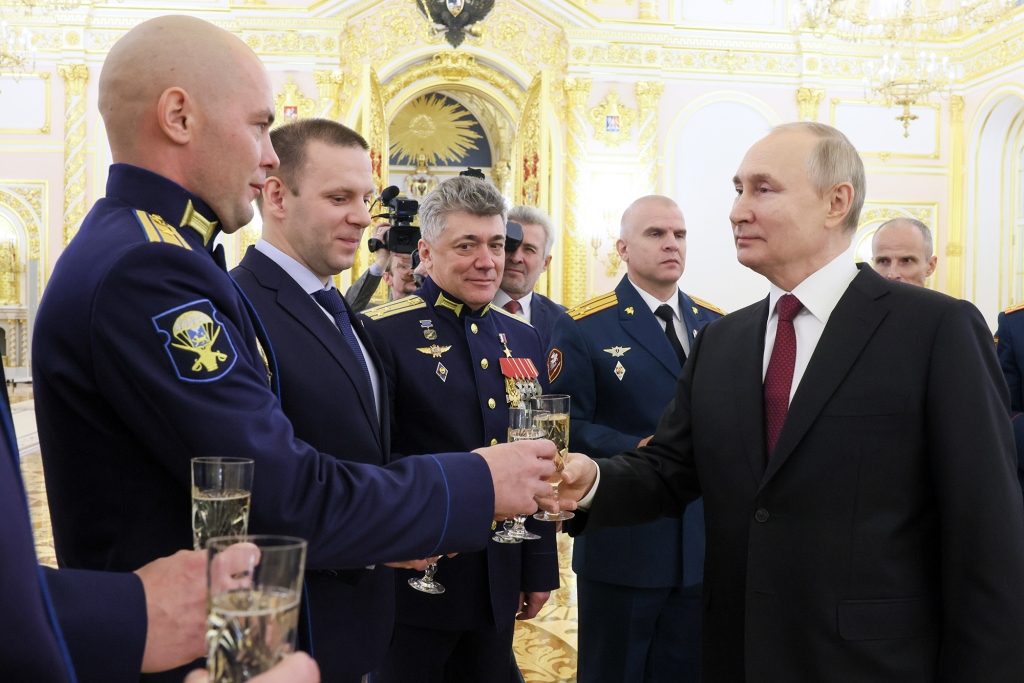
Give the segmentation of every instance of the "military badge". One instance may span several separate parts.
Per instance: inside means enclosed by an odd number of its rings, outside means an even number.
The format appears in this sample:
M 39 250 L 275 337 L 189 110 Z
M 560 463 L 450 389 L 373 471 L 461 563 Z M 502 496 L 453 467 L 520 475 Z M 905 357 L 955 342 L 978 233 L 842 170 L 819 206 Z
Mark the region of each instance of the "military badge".
M 695 307 L 691 307 L 693 314 L 696 315 L 698 314 L 698 308 L 694 306 Z
M 440 346 L 436 344 L 433 344 L 429 347 L 417 347 L 416 350 L 422 353 L 431 355 L 435 358 L 440 358 L 442 354 L 448 351 L 452 348 L 451 345 L 445 346 Z
M 446 382 L 448 371 L 446 367 L 441 363 L 439 362 L 436 369 L 436 375 L 440 378 L 442 382 Z
M 629 315 L 633 315 L 634 313 L 634 308 L 631 306 L 624 309 L 627 314 Z
M 499 359 L 501 371 L 505 379 L 506 389 L 506 402 L 513 407 L 518 407 L 523 400 L 529 400 L 541 395 L 542 388 L 537 380 L 539 374 L 532 360 L 528 358 L 514 358 L 509 348 L 507 335 L 501 333 L 497 336 L 502 345 L 506 357 Z
M 224 332 L 223 326 L 218 319 L 218 313 L 209 299 L 202 299 L 172 309 L 152 318 L 156 331 L 165 338 L 164 345 L 179 379 L 189 382 L 208 382 L 217 380 L 231 370 L 237 359 L 237 354 L 229 335 Z
M 549 383 L 553 382 L 559 375 L 563 367 L 563 355 L 560 349 L 556 348 L 553 348 L 550 353 L 547 360 L 547 370 L 549 381 Z
M 615 346 L 608 349 L 604 349 L 604 352 L 611 354 L 611 356 L 616 358 L 621 357 L 632 348 L 630 347 Z
M 621 382 L 626 371 L 624 367 L 621 362 L 617 362 L 614 369 L 614 373 Z
M 433 341 L 437 339 L 437 333 L 433 326 L 432 320 L 419 320 L 425 338 L 429 341 Z

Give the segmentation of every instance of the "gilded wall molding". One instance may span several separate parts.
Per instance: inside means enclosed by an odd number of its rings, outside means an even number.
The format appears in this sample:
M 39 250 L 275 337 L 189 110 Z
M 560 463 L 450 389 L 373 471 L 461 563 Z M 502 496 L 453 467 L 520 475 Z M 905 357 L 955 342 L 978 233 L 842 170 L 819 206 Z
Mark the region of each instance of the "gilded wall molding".
M 293 78 L 289 76 L 281 92 L 275 96 L 275 120 L 273 126 L 275 128 L 289 121 L 312 117 L 317 114 L 317 102 L 305 96 Z
M 0 186 L 0 204 L 8 208 L 18 216 L 26 233 L 27 243 L 26 260 L 41 260 L 41 232 L 46 222 L 46 181 L 25 182 L 11 181 L 4 181 Z
M 825 95 L 825 89 L 803 88 L 799 88 L 796 94 L 796 98 L 798 106 L 798 116 L 800 121 L 817 121 L 819 106 Z
M 596 107 L 588 111 L 588 117 L 595 129 L 594 138 L 608 146 L 615 147 L 622 143 L 632 139 L 631 129 L 637 119 L 637 111 L 621 103 L 619 96 L 613 87 L 606 95 L 604 100 Z
M 947 229 L 945 254 L 946 284 L 945 292 L 951 296 L 959 298 L 964 296 L 965 271 L 964 266 L 964 248 L 966 217 L 966 174 L 964 132 L 964 120 L 965 99 L 959 95 L 951 95 L 950 100 L 950 163 Z
M 660 99 L 664 91 L 665 85 L 663 81 L 640 81 L 635 84 L 635 89 L 638 105 L 640 125 L 639 132 L 639 159 L 642 166 L 642 173 L 648 192 L 652 194 L 657 193 L 658 107 Z
M 437 76 L 448 82 L 457 83 L 469 79 L 476 79 L 492 85 L 510 99 L 521 111 L 527 94 L 517 82 L 502 72 L 479 62 L 470 54 L 453 50 L 448 50 L 435 55 L 430 61 L 419 64 L 403 71 L 387 83 L 382 89 L 381 93 L 385 103 L 390 102 L 402 90 L 420 80 L 433 76 Z
M 586 297 L 586 285 L 587 239 L 583 229 L 584 217 L 582 177 L 586 163 L 586 103 L 594 81 L 589 78 L 570 77 L 565 79 L 563 86 L 568 104 L 567 111 L 565 210 L 565 228 L 563 232 L 563 292 L 562 303 L 570 308 L 582 302 Z
M 86 87 L 89 77 L 89 68 L 84 64 L 59 64 L 56 69 L 64 81 L 65 91 L 64 175 L 63 222 L 63 240 L 65 247 L 78 231 L 86 211 L 85 141 L 86 137 Z
M 318 69 L 313 71 L 314 79 L 318 89 L 319 108 L 317 115 L 335 121 L 339 120 L 342 102 L 339 100 L 342 94 L 341 90 L 344 83 L 344 74 L 339 70 L 322 70 Z

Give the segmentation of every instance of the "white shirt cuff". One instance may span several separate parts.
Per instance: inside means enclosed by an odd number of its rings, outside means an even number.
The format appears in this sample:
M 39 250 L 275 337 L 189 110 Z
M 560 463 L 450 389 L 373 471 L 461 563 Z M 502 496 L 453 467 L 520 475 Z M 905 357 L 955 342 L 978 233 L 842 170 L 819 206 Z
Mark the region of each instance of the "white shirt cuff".
M 368 271 L 371 275 L 377 277 L 382 277 L 384 272 L 382 268 L 375 262 L 370 264 Z
M 599 485 L 601 473 L 600 472 L 600 467 L 598 466 L 597 474 L 593 485 L 588 493 L 579 501 L 578 506 L 579 510 L 587 511 L 591 506 Z

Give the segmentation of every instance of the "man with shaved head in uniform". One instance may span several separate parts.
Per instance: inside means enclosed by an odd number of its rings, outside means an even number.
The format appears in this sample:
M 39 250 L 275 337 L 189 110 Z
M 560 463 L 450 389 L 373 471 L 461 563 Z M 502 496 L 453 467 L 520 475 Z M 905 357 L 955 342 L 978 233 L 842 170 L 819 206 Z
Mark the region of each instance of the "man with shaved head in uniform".
M 255 54 L 238 38 L 204 21 L 169 15 L 144 22 L 119 39 L 108 56 L 100 80 L 99 102 L 114 160 L 104 198 L 98 201 L 57 263 L 36 321 L 33 347 L 35 399 L 58 560 L 62 566 L 128 572 L 190 545 L 190 457 L 217 455 L 247 457 L 256 460 L 249 531 L 302 537 L 309 541 L 307 568 L 326 571 L 484 548 L 490 538 L 492 518 L 536 511 L 535 497 L 550 502 L 554 449 L 550 442 L 525 442 L 478 450 L 407 458 L 386 468 L 342 462 L 297 439 L 279 401 L 280 385 L 272 346 L 252 308 L 227 273 L 217 234 L 235 232 L 253 218 L 252 202 L 278 162 L 268 135 L 275 113 L 270 77 Z M 300 639 L 304 648 L 331 647 L 306 630 Z M 181 671 L 165 678 L 180 683 Z

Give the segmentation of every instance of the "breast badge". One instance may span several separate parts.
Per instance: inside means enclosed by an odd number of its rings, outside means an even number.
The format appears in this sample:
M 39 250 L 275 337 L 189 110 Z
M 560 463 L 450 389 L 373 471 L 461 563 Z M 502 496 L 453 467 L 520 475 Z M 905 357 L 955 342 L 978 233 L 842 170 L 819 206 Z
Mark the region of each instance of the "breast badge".
M 616 358 L 621 357 L 632 348 L 630 347 L 613 346 L 615 347 L 607 349 L 602 350 L 607 353 L 611 354 L 611 356 Z
M 452 348 L 451 345 L 445 346 L 440 346 L 436 344 L 433 344 L 428 347 L 417 347 L 416 350 L 422 353 L 431 355 L 435 358 L 441 358 L 443 353 L 447 352 Z
M 189 382 L 208 382 L 217 380 L 231 370 L 238 356 L 229 335 L 225 333 L 212 302 L 207 299 L 202 299 L 172 309 L 152 318 L 158 333 L 165 338 L 164 346 L 179 379 Z
M 445 383 L 448 375 L 448 369 L 440 362 L 437 364 L 436 373 L 440 380 Z
M 563 355 L 560 349 L 556 348 L 553 348 L 550 353 L 547 360 L 547 368 L 549 383 L 554 382 L 562 370 L 563 366 Z
M 614 369 L 614 373 L 621 382 L 626 371 L 624 367 L 621 362 L 617 362 Z
M 419 322 L 421 326 L 424 337 L 429 341 L 433 341 L 437 339 L 437 333 L 433 326 L 432 320 L 420 320 Z
M 508 344 L 508 336 L 501 332 L 498 337 L 506 357 L 499 359 L 500 368 L 506 384 L 506 400 L 509 405 L 514 408 L 519 406 L 521 401 L 531 399 L 541 395 L 542 389 L 537 379 L 539 373 L 532 360 L 528 358 L 514 358 Z

